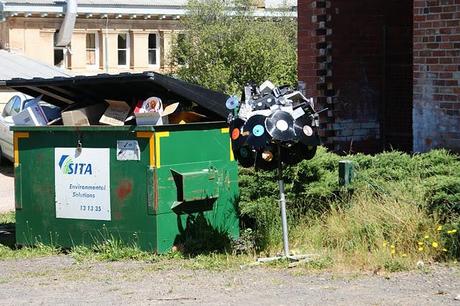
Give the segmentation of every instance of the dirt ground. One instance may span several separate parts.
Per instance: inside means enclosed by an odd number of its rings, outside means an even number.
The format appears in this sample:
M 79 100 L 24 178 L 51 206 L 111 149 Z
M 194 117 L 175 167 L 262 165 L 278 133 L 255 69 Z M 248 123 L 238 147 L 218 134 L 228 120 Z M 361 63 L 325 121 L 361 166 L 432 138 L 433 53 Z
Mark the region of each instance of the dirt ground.
M 164 304 L 168 305 L 185 304 L 228 305 L 376 305 L 460 305 L 460 301 L 455 299 L 460 293 L 460 271 L 456 268 L 440 267 L 431 268 L 429 272 L 410 272 L 391 274 L 387 276 L 380 275 L 315 273 L 297 269 L 282 269 L 263 266 L 224 271 L 194 270 L 162 267 L 160 263 L 126 262 L 104 262 L 76 263 L 70 256 L 63 255 L 44 258 L 0 261 L 0 305 L 37 304 L 64 304 L 68 305 L 87 304 Z
M 15 206 L 14 203 L 14 175 L 13 164 L 5 160 L 3 160 L 0 166 L 0 213 L 8 212 L 9 211 L 13 211 Z

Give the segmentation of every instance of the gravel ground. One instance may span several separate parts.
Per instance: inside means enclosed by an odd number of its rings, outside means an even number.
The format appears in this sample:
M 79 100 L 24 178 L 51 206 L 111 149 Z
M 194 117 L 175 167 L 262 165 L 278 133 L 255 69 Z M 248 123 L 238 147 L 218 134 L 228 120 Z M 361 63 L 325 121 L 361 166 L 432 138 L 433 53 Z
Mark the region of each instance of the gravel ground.
M 0 169 L 0 213 L 11 211 L 14 211 L 15 206 L 14 203 L 14 175 L 13 166 L 10 162 L 3 160 Z
M 460 301 L 455 299 L 460 293 L 460 273 L 458 269 L 438 266 L 430 268 L 430 272 L 408 272 L 391 274 L 387 276 L 346 274 L 314 273 L 299 269 L 277 269 L 269 267 L 252 267 L 239 270 L 217 271 L 164 268 L 161 263 L 121 262 L 76 263 L 67 255 L 34 259 L 0 261 L 0 305 L 37 304 L 64 304 L 68 305 L 87 304 L 159 304 L 174 305 L 179 304 L 232 305 L 376 305 L 460 305 Z

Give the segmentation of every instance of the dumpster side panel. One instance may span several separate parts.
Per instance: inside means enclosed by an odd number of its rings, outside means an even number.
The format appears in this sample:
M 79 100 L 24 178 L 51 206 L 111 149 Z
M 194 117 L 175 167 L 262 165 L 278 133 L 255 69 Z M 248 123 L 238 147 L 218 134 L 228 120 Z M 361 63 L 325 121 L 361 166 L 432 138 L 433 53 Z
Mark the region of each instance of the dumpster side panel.
M 18 244 L 28 245 L 40 242 L 68 247 L 80 244 L 89 245 L 110 238 L 116 238 L 128 243 L 135 242 L 143 249 L 155 250 L 156 232 L 155 217 L 148 214 L 148 196 L 149 192 L 148 179 L 152 172 L 149 163 L 150 158 L 149 139 L 137 138 L 134 133 L 116 132 L 65 131 L 67 132 L 53 131 L 51 127 L 49 132 L 40 131 L 35 132 L 31 130 L 29 139 L 21 139 L 19 146 L 19 164 L 22 176 L 20 177 L 22 208 L 17 209 L 17 217 L 16 232 Z M 60 185 L 55 179 L 55 148 L 77 148 L 80 142 L 83 151 L 87 148 L 109 148 L 110 178 L 110 220 L 92 220 L 56 218 L 55 189 Z M 137 140 L 141 153 L 141 161 L 127 160 L 120 161 L 117 157 L 117 140 Z
M 237 173 L 237 164 L 231 157 L 231 151 L 228 132 L 226 129 L 214 129 L 210 130 L 202 130 L 171 132 L 165 137 L 161 137 L 156 156 L 159 160 L 158 177 L 159 181 L 158 206 L 158 252 L 166 252 L 174 245 L 195 249 L 200 247 L 209 248 L 216 248 L 229 241 L 229 237 L 237 238 L 239 234 L 239 221 L 237 213 L 238 190 Z M 174 176 L 181 173 L 184 178 L 179 184 Z M 184 194 L 185 200 L 180 198 Z

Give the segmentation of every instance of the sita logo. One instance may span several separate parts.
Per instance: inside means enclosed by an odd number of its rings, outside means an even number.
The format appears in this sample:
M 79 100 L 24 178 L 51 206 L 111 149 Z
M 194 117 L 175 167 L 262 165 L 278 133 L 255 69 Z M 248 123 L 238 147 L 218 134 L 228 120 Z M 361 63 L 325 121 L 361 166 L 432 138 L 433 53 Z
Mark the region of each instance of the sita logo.
M 92 166 L 89 162 L 88 164 L 84 163 L 74 163 L 73 159 L 68 155 L 62 155 L 59 162 L 59 166 L 63 174 L 76 175 L 92 175 Z

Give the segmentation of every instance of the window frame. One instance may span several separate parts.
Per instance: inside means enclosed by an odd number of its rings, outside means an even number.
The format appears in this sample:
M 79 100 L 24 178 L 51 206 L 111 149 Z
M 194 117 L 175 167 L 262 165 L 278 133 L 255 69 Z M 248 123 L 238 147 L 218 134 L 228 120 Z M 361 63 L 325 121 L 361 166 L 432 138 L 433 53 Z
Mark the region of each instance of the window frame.
M 130 34 L 127 30 L 127 32 L 121 32 L 117 33 L 117 66 L 123 68 L 129 68 L 131 60 L 130 59 L 130 45 L 131 41 Z M 118 41 L 119 35 L 124 35 L 122 34 L 126 35 L 126 48 L 123 49 L 119 48 Z M 119 52 L 122 50 L 124 50 L 126 55 L 126 64 L 120 64 L 119 61 Z
M 89 31 L 91 32 L 87 32 L 85 36 L 85 43 L 86 67 L 91 68 L 99 68 L 99 64 L 100 57 L 99 59 L 100 47 L 99 36 L 97 31 Z M 88 64 L 87 57 L 87 52 L 90 50 L 88 49 L 94 50 L 95 54 L 95 64 Z M 88 48 L 87 41 L 87 35 L 92 35 L 90 34 L 94 34 L 95 40 L 95 48 Z
M 1 115 L 3 118 L 10 117 L 17 114 L 22 111 L 22 106 L 23 108 L 22 101 L 23 103 L 21 96 L 17 95 L 12 96 L 5 105 Z M 14 108 L 15 104 L 20 107 L 19 108 L 18 111 L 15 109 Z
M 150 67 L 159 68 L 161 63 L 160 64 L 161 60 L 160 58 L 161 54 L 160 37 L 159 32 L 155 31 L 156 32 L 150 32 L 148 33 L 147 44 L 147 52 L 148 66 Z M 156 41 L 156 48 L 150 48 L 149 44 L 150 40 L 150 35 L 154 34 L 156 38 L 155 43 Z M 150 59 L 149 55 L 151 50 L 152 51 L 155 50 L 156 62 L 156 64 L 151 64 L 149 60 Z
M 20 99 L 21 98 L 17 95 L 15 95 L 9 99 L 7 103 L 6 103 L 2 112 L 2 117 L 6 118 L 7 117 L 12 116 L 12 112 L 14 103 L 16 99 Z
M 62 47 L 54 47 L 53 50 L 53 57 L 54 67 L 62 68 L 66 69 L 70 69 L 70 56 L 68 48 Z M 55 62 L 56 58 L 55 57 L 55 52 L 57 51 L 62 52 L 63 58 L 61 62 L 61 65 L 56 64 Z
M 67 47 L 59 47 L 55 46 L 55 40 L 60 30 L 56 30 L 54 34 L 53 43 L 53 66 L 55 67 L 67 69 L 71 69 L 71 52 L 70 54 L 71 44 Z M 62 53 L 62 60 L 60 64 L 56 64 L 56 52 L 58 52 Z

